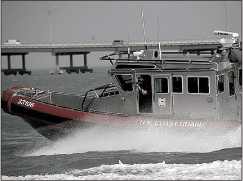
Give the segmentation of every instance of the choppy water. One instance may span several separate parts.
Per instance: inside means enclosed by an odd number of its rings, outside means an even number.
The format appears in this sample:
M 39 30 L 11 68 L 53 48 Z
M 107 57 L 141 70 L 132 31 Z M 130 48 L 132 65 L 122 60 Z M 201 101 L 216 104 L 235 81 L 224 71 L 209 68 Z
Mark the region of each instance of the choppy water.
M 70 136 L 56 142 L 52 142 L 41 136 L 20 118 L 8 115 L 1 111 L 1 170 L 2 180 L 92 180 L 119 180 L 117 179 L 125 180 L 130 179 L 143 180 L 147 179 L 168 180 L 241 180 L 241 162 L 242 158 L 241 139 L 241 129 L 227 134 L 212 137 L 206 134 L 199 134 L 179 136 L 167 133 L 163 135 L 147 131 L 131 132 L 118 132 L 112 130 L 109 132 L 96 128 L 74 133 Z M 83 93 L 87 90 L 110 82 L 107 72 L 108 68 L 95 68 L 94 73 L 59 75 L 50 75 L 46 70 L 34 71 L 32 75 L 16 76 L 11 75 L 7 76 L 2 75 L 2 90 L 8 88 L 18 85 L 31 85 L 41 88 L 66 92 Z

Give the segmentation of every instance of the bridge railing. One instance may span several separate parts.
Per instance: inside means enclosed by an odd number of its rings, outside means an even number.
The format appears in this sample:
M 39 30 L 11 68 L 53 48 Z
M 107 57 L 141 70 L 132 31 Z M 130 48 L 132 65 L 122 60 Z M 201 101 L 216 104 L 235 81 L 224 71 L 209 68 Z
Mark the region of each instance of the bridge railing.
M 43 48 L 47 47 L 48 48 L 65 47 L 102 47 L 104 46 L 115 47 L 119 46 L 120 47 L 135 46 L 141 46 L 145 45 L 145 43 L 140 41 L 141 42 L 130 42 L 125 44 L 113 45 L 113 44 L 109 42 L 101 43 L 46 43 L 34 44 L 30 43 L 20 44 L 1 44 L 2 48 L 24 48 L 28 47 L 39 48 Z M 219 39 L 201 39 L 199 40 L 187 40 L 167 41 L 160 41 L 162 46 L 177 45 L 183 44 L 181 45 L 188 44 L 217 44 L 219 43 Z M 153 45 L 151 46 L 158 44 L 158 41 L 150 41 L 146 43 L 146 45 Z

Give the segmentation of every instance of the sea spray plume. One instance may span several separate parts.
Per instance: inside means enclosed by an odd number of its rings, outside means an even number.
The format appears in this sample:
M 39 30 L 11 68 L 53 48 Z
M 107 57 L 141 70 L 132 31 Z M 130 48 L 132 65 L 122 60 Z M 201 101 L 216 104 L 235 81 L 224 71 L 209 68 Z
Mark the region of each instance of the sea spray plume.
M 114 129 L 108 130 L 97 126 L 86 130 L 82 130 L 78 131 L 67 137 L 63 139 L 46 146 L 33 152 L 27 154 L 32 156 L 47 155 L 64 154 L 83 153 L 93 151 L 111 151 L 132 150 L 136 150 L 140 152 L 181 152 L 196 153 L 201 152 L 201 153 L 224 149 L 225 148 L 229 148 L 240 147 L 241 143 L 241 128 L 234 132 L 230 132 L 226 134 L 212 137 L 212 135 L 204 132 L 202 133 L 196 133 L 187 135 L 179 134 L 174 134 L 167 132 L 160 131 L 138 130 L 120 130 Z

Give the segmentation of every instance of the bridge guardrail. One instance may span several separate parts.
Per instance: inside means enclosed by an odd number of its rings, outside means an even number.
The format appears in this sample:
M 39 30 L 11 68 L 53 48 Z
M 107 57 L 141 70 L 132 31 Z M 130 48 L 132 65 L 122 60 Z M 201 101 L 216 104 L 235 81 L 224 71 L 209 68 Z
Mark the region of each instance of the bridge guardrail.
M 156 41 L 150 41 L 146 43 L 144 42 L 130 42 L 125 44 L 113 45 L 112 42 L 98 43 L 55 43 L 49 44 L 51 43 L 33 44 L 30 43 L 26 44 L 2 44 L 1 48 L 2 52 L 2 53 L 33 52 L 63 52 L 67 51 L 68 52 L 72 51 L 77 52 L 107 51 L 125 51 L 128 47 L 132 48 L 130 50 L 136 51 L 144 48 L 146 44 L 149 48 L 158 48 L 160 42 Z M 219 41 L 221 39 L 204 39 L 202 40 L 188 40 L 166 41 L 160 41 L 161 43 L 161 48 L 174 50 L 176 49 L 181 50 L 186 47 L 187 49 L 189 46 L 192 50 L 195 46 L 197 49 L 208 47 L 210 49 L 212 49 L 220 45 L 221 45 Z
M 50 43 L 46 43 L 34 44 L 30 43 L 22 44 L 1 44 L 2 48 L 10 48 L 17 47 L 15 48 L 28 47 L 68 47 L 73 46 L 71 47 L 89 46 L 87 47 L 94 46 L 103 46 L 118 47 L 116 46 L 126 47 L 129 45 L 145 45 L 145 43 L 146 42 L 129 42 L 129 43 L 118 45 L 112 45 L 112 43 Z M 161 43 L 161 45 L 169 45 L 188 44 L 215 44 L 219 43 L 219 39 L 203 39 L 201 40 L 186 40 L 168 41 L 160 41 Z M 148 45 L 153 45 L 158 44 L 158 41 L 150 41 L 146 43 Z

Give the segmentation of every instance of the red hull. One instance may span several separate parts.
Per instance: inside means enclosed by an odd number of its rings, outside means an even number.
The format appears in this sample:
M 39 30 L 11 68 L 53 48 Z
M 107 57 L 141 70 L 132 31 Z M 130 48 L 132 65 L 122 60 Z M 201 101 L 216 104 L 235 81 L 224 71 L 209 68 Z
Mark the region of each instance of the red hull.
M 98 114 L 80 111 L 64 108 L 30 99 L 21 96 L 15 95 L 15 91 L 24 87 L 17 87 L 3 91 L 2 98 L 2 108 L 6 113 L 14 115 L 21 117 L 25 120 L 35 129 L 41 133 L 41 134 L 49 139 L 57 139 L 53 138 L 53 134 L 47 133 L 46 135 L 44 127 L 57 128 L 50 132 L 58 132 L 54 135 L 60 135 L 65 134 L 66 130 L 72 130 L 76 128 L 83 128 L 94 125 L 99 125 L 117 127 L 149 129 L 154 129 L 171 130 L 193 132 L 201 130 L 203 131 L 218 132 L 225 132 L 239 128 L 241 125 L 238 121 L 196 120 L 163 120 L 165 119 L 137 116 L 118 116 Z M 29 86 L 24 88 L 30 88 Z

